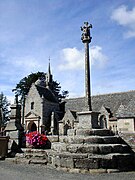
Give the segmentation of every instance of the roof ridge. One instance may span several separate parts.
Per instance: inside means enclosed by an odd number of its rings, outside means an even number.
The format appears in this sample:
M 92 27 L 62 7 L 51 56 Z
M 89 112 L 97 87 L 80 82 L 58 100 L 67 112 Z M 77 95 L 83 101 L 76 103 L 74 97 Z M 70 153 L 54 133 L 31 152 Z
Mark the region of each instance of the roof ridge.
M 135 90 L 130 90 L 128 91 L 116 92 L 108 93 L 102 94 L 92 95 L 92 97 L 95 96 L 107 95 L 116 94 L 121 94 L 128 93 L 135 92 Z
M 119 92 L 115 92 L 102 94 L 97 94 L 90 96 L 92 97 L 99 96 L 110 95 L 119 94 L 130 93 L 135 92 L 135 90 L 128 90 L 130 91 Z M 81 99 L 86 97 L 84 96 L 82 97 L 76 97 L 70 98 L 66 98 L 66 100 L 71 99 L 69 100 L 76 99 Z

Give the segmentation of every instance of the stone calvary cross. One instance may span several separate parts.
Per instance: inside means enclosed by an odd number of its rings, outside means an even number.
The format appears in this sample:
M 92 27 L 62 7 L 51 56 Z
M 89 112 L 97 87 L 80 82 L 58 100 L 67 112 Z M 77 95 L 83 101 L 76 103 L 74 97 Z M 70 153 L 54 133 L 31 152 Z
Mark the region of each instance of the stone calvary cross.
M 82 34 L 81 39 L 85 46 L 85 105 L 84 110 L 83 112 L 79 112 L 77 113 L 78 115 L 79 123 L 78 128 L 89 129 L 94 128 L 98 128 L 98 118 L 99 112 L 94 112 L 92 111 L 91 96 L 91 90 L 90 85 L 91 87 L 90 78 L 90 68 L 89 51 L 89 44 L 91 41 L 92 37 L 90 35 L 90 28 L 92 28 L 92 25 L 87 22 L 84 22 L 84 25 L 85 26 L 81 27 Z
M 85 105 L 86 107 L 85 108 L 90 111 L 92 111 L 91 100 L 91 91 L 90 86 L 91 88 L 90 81 L 90 68 L 89 53 L 89 44 L 91 41 L 92 37 L 90 35 L 90 28 L 92 28 L 92 24 L 89 25 L 88 22 L 84 22 L 84 26 L 82 27 L 81 28 L 82 33 L 83 31 L 81 38 L 81 39 L 85 46 L 85 98 L 86 96 Z

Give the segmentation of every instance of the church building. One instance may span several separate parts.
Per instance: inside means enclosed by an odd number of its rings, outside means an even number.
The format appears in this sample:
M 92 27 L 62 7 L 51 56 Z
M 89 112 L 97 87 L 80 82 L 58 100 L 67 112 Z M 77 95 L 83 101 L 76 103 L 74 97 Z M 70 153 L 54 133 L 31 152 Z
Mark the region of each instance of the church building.
M 61 114 L 60 108 L 58 100 L 53 93 L 52 90 L 53 77 L 51 73 L 50 67 L 50 63 L 49 62 L 48 72 L 49 73 L 45 74 L 45 81 L 41 80 L 43 79 L 39 79 L 34 83 L 33 83 L 29 91 L 27 97 L 26 95 L 24 110 L 24 120 L 25 128 L 26 132 L 34 131 L 38 131 L 42 133 L 48 132 L 47 133 L 51 132 L 53 134 L 58 134 L 58 126 L 59 114 Z
M 135 133 L 135 91 L 130 91 L 126 92 L 114 93 L 108 94 L 96 95 L 91 97 L 92 109 L 92 111 L 97 112 L 99 112 L 98 118 L 98 122 L 99 128 L 106 129 L 110 129 L 115 132 L 130 133 Z M 74 98 L 66 99 L 66 103 L 65 110 L 66 112 L 64 118 L 60 121 L 59 122 L 59 133 L 65 135 L 67 134 L 67 130 L 71 128 L 76 128 L 78 124 L 78 112 L 80 112 L 85 111 L 84 106 L 85 108 L 85 97 L 82 97 L 78 98 Z

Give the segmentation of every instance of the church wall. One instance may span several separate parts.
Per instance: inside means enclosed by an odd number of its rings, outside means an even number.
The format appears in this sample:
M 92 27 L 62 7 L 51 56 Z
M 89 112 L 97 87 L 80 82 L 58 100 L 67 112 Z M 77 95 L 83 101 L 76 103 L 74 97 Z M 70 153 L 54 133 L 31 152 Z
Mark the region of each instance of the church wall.
M 26 115 L 30 112 L 32 111 L 36 114 L 42 118 L 42 100 L 40 96 L 37 91 L 36 87 L 33 85 L 30 90 L 27 96 L 25 103 L 25 115 Z M 31 109 L 31 103 L 34 102 L 33 109 Z
M 122 118 L 117 120 L 119 121 L 117 122 L 118 126 L 118 131 L 121 132 L 135 132 L 135 130 L 134 125 L 135 127 L 134 122 L 134 118 Z
M 43 107 L 43 124 L 46 126 L 50 126 L 51 124 L 51 118 L 52 112 L 59 111 L 59 104 L 57 103 L 50 102 L 46 100 L 44 100 Z

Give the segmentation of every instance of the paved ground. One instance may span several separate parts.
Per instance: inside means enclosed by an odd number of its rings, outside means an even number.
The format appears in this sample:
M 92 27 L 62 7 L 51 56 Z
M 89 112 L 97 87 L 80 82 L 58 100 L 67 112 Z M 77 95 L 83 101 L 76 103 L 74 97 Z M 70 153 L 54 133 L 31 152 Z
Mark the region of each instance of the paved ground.
M 58 171 L 54 169 L 50 168 L 48 168 L 45 166 L 22 164 L 14 164 L 10 162 L 6 161 L 0 161 L 0 180 L 135 180 L 135 172 L 118 173 L 104 174 L 98 174 L 94 175 L 88 174 L 78 174 L 66 173 L 62 171 Z

